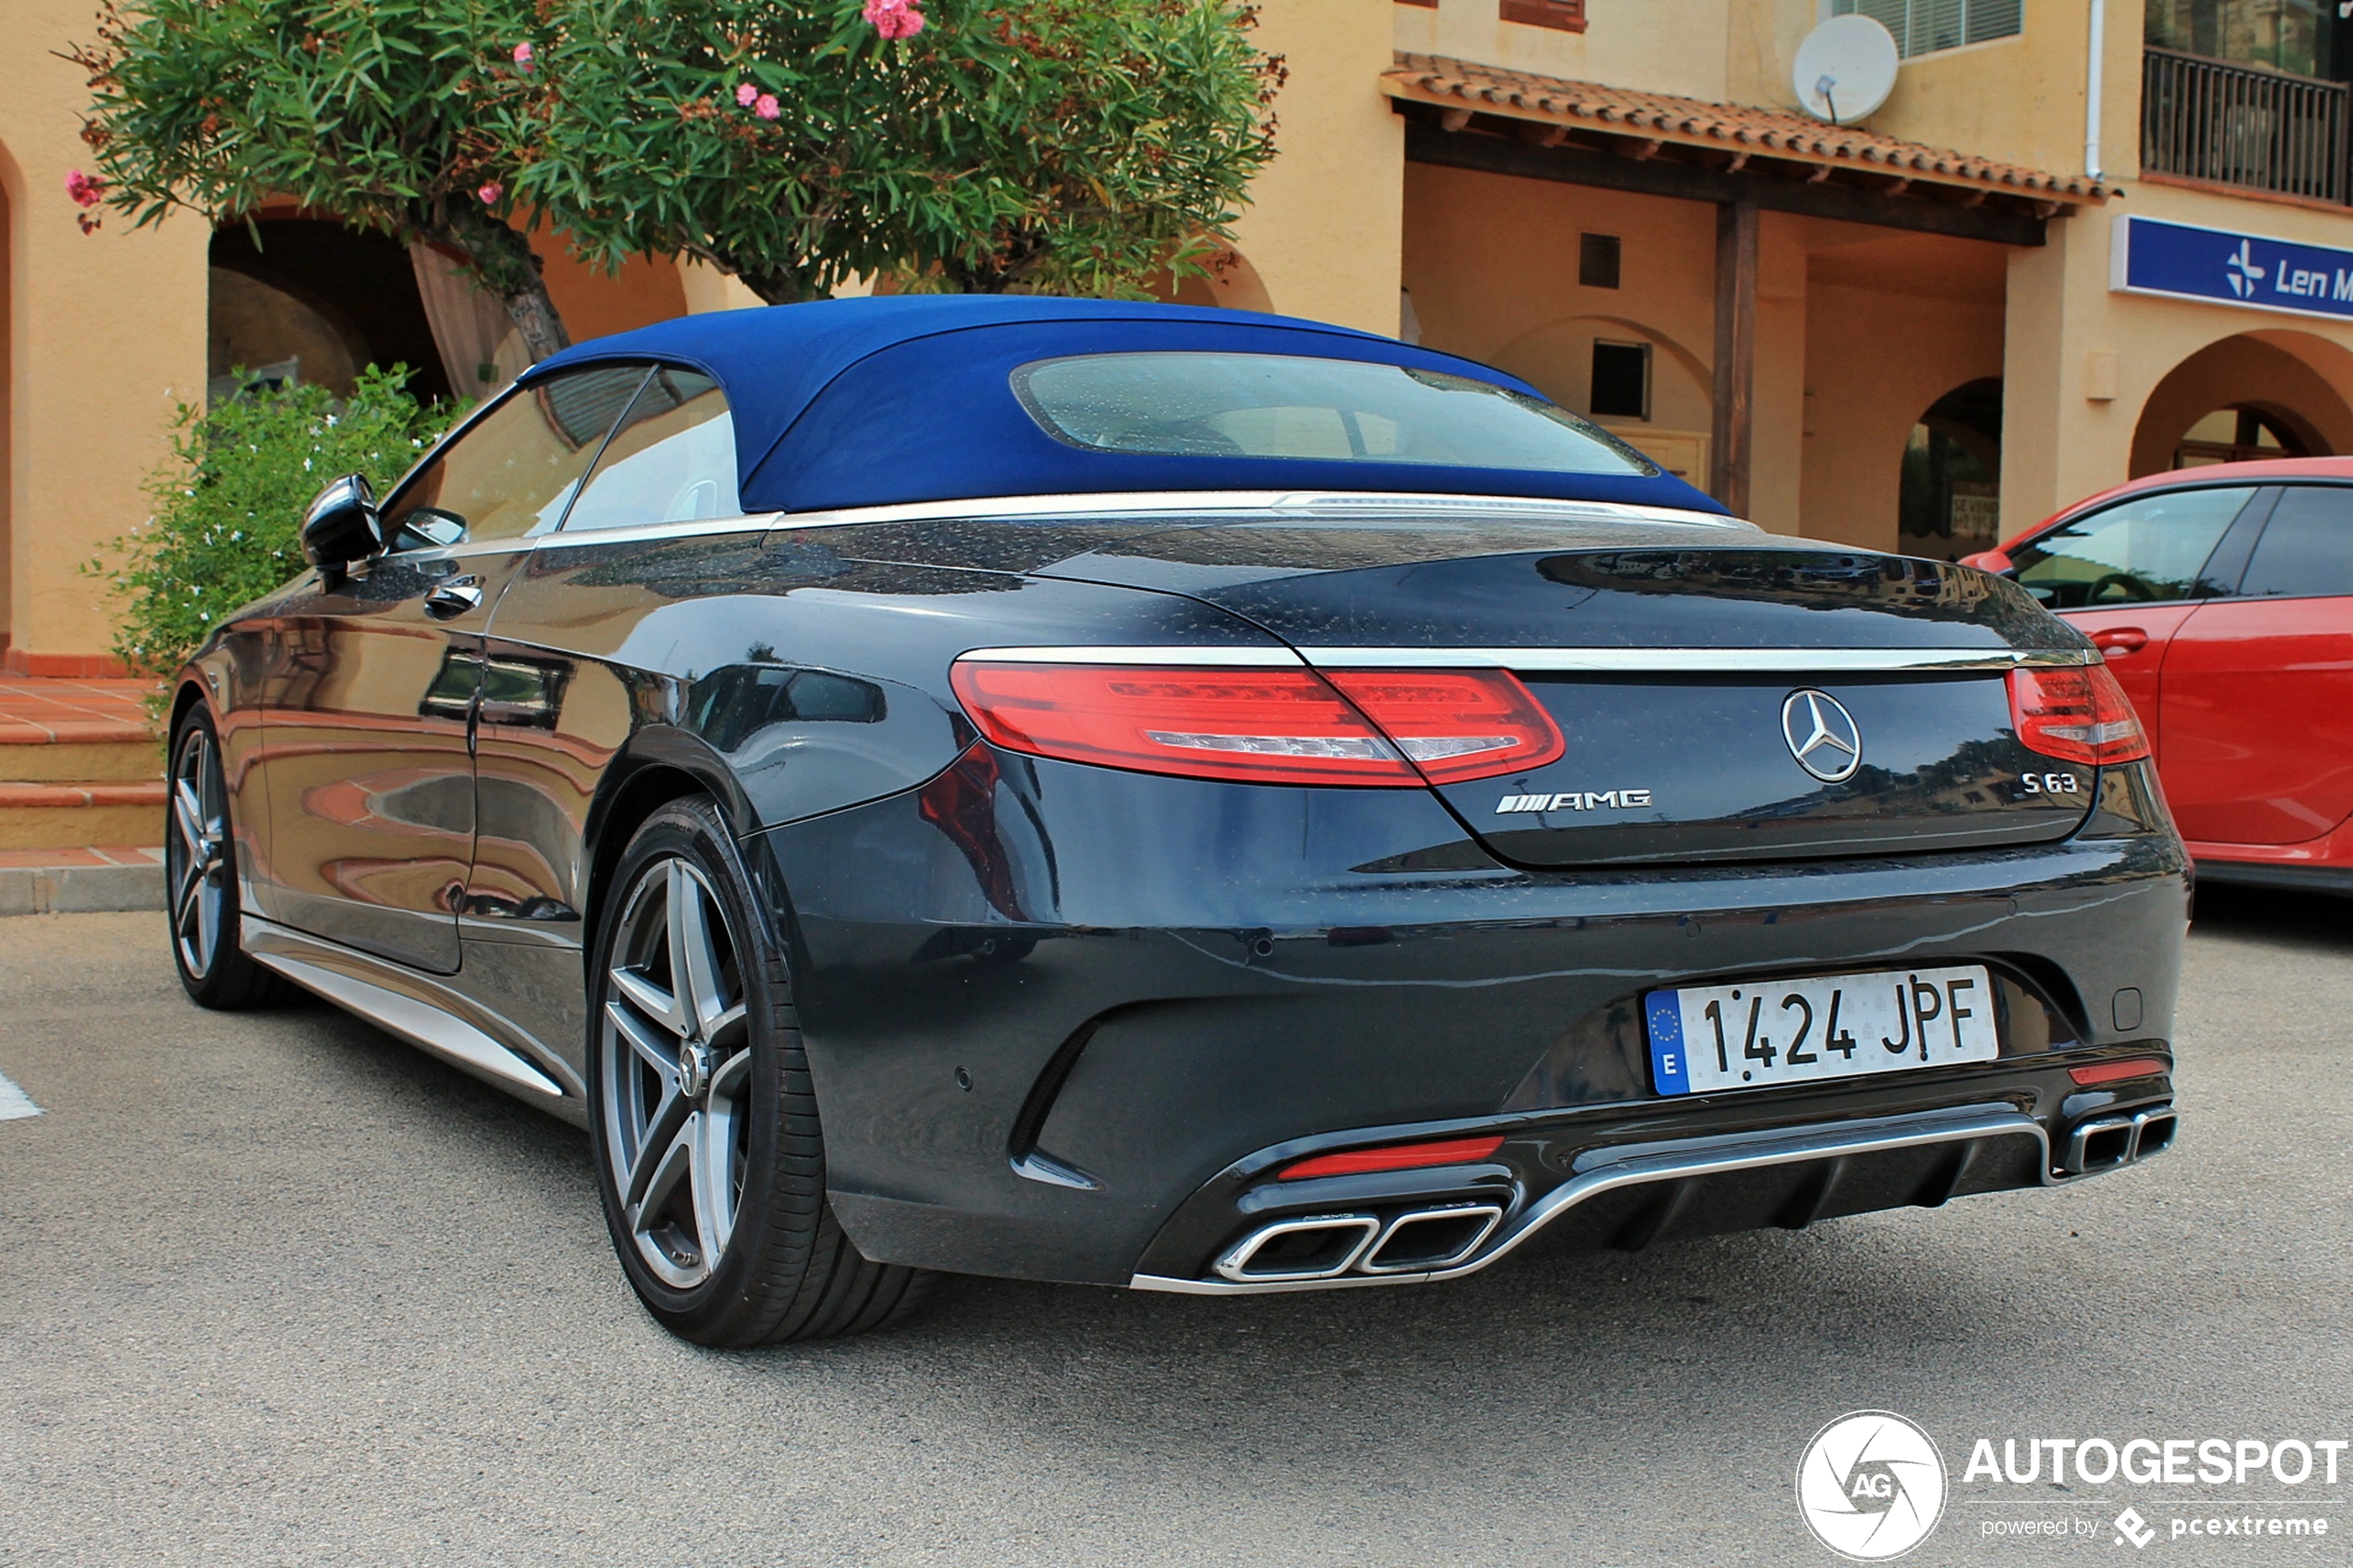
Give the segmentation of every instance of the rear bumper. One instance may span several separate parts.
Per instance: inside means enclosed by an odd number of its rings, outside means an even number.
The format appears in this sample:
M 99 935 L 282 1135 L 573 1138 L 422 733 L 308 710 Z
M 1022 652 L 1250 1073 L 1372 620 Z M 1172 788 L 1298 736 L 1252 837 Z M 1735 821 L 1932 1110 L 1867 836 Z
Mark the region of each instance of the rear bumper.
M 1621 1143 L 1591 1144 L 1591 1128 L 1521 1127 L 1499 1153 L 1501 1165 L 1482 1172 L 1415 1173 L 1424 1189 L 1365 1200 L 1331 1181 L 1253 1184 L 1237 1194 L 1202 1194 L 1154 1245 L 1131 1286 L 1180 1293 L 1222 1295 L 1443 1281 L 1479 1272 L 1516 1251 L 1641 1250 L 1658 1242 L 1753 1228 L 1803 1229 L 1821 1220 L 1907 1206 L 1937 1208 L 1957 1197 L 2086 1180 L 2165 1151 L 2177 1125 L 2168 1082 L 2140 1083 L 2128 1102 L 2053 1119 L 2007 1100 L 1881 1116 Z M 1265 1261 L 1264 1238 L 1361 1218 L 1372 1223 L 1347 1256 L 1308 1256 L 1299 1265 Z M 1428 1268 L 1410 1268 L 1416 1223 L 1475 1210 L 1495 1216 L 1491 1227 L 1432 1235 Z M 1229 1221 L 1223 1210 L 1242 1219 L 1235 1239 L 1191 1263 L 1201 1236 Z M 2055 1148 L 2052 1120 L 2069 1134 Z
M 869 1257 L 961 1272 L 1106 1284 L 1214 1280 L 1215 1260 L 1275 1210 L 1250 1198 L 1272 1165 L 1335 1147 L 1488 1130 L 1511 1135 L 1498 1167 L 1449 1196 L 1421 1187 L 1342 1195 L 1386 1224 L 1408 1201 L 1472 1201 L 1504 1210 L 1479 1257 L 1573 1242 L 1658 1180 L 1619 1181 L 1531 1225 L 1530 1210 L 1614 1149 L 1724 1138 L 1767 1140 L 1908 1118 L 2007 1114 L 2041 1129 L 2031 1160 L 2022 1129 L 1987 1135 L 1989 1160 L 1946 1196 L 2044 1182 L 2075 1122 L 2122 1102 L 2073 1092 L 2066 1066 L 2130 1051 L 2167 1056 L 2186 901 L 2184 857 L 2161 831 L 2023 848 L 1764 865 L 1550 873 L 1512 870 L 1479 853 L 1436 798 L 1418 792 L 1221 785 L 1013 759 L 961 804 L 921 791 L 756 835 L 746 845 L 787 952 L 826 1138 L 829 1191 L 845 1228 Z M 1630 999 L 1662 984 L 1956 962 L 1993 965 L 2012 998 L 2000 1059 L 1970 1067 L 1747 1094 L 1663 1099 L 1655 1095 Z M 1850 1162 L 1813 1218 L 1919 1200 L 1931 1175 L 1876 1174 Z M 1718 1202 L 1705 1182 L 1658 1236 L 1781 1222 L 1793 1199 Z M 1796 1156 L 1757 1169 L 1812 1170 Z M 1597 1244 L 1626 1245 L 1623 1223 Z

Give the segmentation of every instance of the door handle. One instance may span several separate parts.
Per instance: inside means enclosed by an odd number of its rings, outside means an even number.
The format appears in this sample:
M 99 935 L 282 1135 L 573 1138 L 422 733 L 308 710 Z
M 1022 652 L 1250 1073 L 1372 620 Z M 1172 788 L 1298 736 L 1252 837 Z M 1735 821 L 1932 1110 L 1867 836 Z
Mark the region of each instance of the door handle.
M 483 600 L 481 580 L 478 576 L 467 575 L 449 579 L 434 586 L 423 596 L 423 606 L 428 614 L 444 619 L 454 617 L 479 608 Z
M 2094 646 L 2106 653 L 2130 654 L 2138 652 L 2147 645 L 2149 638 L 2145 631 L 2136 627 L 2108 627 L 2093 632 L 2090 636 Z

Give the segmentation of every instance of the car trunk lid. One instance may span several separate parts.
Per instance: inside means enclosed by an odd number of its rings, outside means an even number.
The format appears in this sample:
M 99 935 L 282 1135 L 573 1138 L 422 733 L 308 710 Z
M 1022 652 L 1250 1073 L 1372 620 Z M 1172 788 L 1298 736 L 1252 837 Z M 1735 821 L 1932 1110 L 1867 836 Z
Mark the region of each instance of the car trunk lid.
M 1101 574 L 1147 585 L 1143 560 L 1181 551 L 1181 590 L 1256 622 L 1324 669 L 1509 668 L 1558 722 L 1568 744 L 1556 763 L 1438 790 L 1491 853 L 1537 867 L 1838 856 L 2019 845 L 2060 839 L 2080 826 L 2093 799 L 2094 771 L 2031 753 L 2015 736 L 2006 672 L 2020 663 L 2082 663 L 2082 641 L 2007 584 L 1969 568 L 1742 533 L 1702 547 L 1681 536 L 1634 546 L 1457 556 L 1422 542 L 1401 552 L 1424 558 L 1379 564 L 1380 530 L 1208 529 L 1152 540 Z M 1100 556 L 1051 568 L 1053 574 L 1089 575 Z

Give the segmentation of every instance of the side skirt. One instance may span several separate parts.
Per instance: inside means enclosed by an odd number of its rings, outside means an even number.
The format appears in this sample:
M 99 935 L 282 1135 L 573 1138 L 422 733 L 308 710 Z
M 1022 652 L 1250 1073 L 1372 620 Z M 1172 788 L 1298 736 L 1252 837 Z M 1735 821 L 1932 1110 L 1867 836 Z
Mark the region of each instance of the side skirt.
M 585 1086 L 567 1064 L 519 1026 L 434 977 L 246 913 L 240 925 L 240 945 L 256 961 L 326 1000 L 491 1084 L 574 1123 L 585 1123 Z

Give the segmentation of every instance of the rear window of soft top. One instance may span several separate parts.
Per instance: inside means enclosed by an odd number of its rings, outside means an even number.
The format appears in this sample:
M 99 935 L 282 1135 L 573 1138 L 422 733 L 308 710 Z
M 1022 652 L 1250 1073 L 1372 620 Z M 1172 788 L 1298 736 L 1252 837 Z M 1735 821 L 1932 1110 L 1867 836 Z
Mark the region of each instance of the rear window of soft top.
M 1630 446 L 1582 418 L 1523 393 L 1466 377 L 1399 365 L 1272 354 L 1185 351 L 1090 355 L 1035 361 L 1013 371 L 1013 388 L 1029 415 L 1055 439 L 1081 448 L 1138 455 L 1274 458 L 1655 477 L 1660 471 Z

